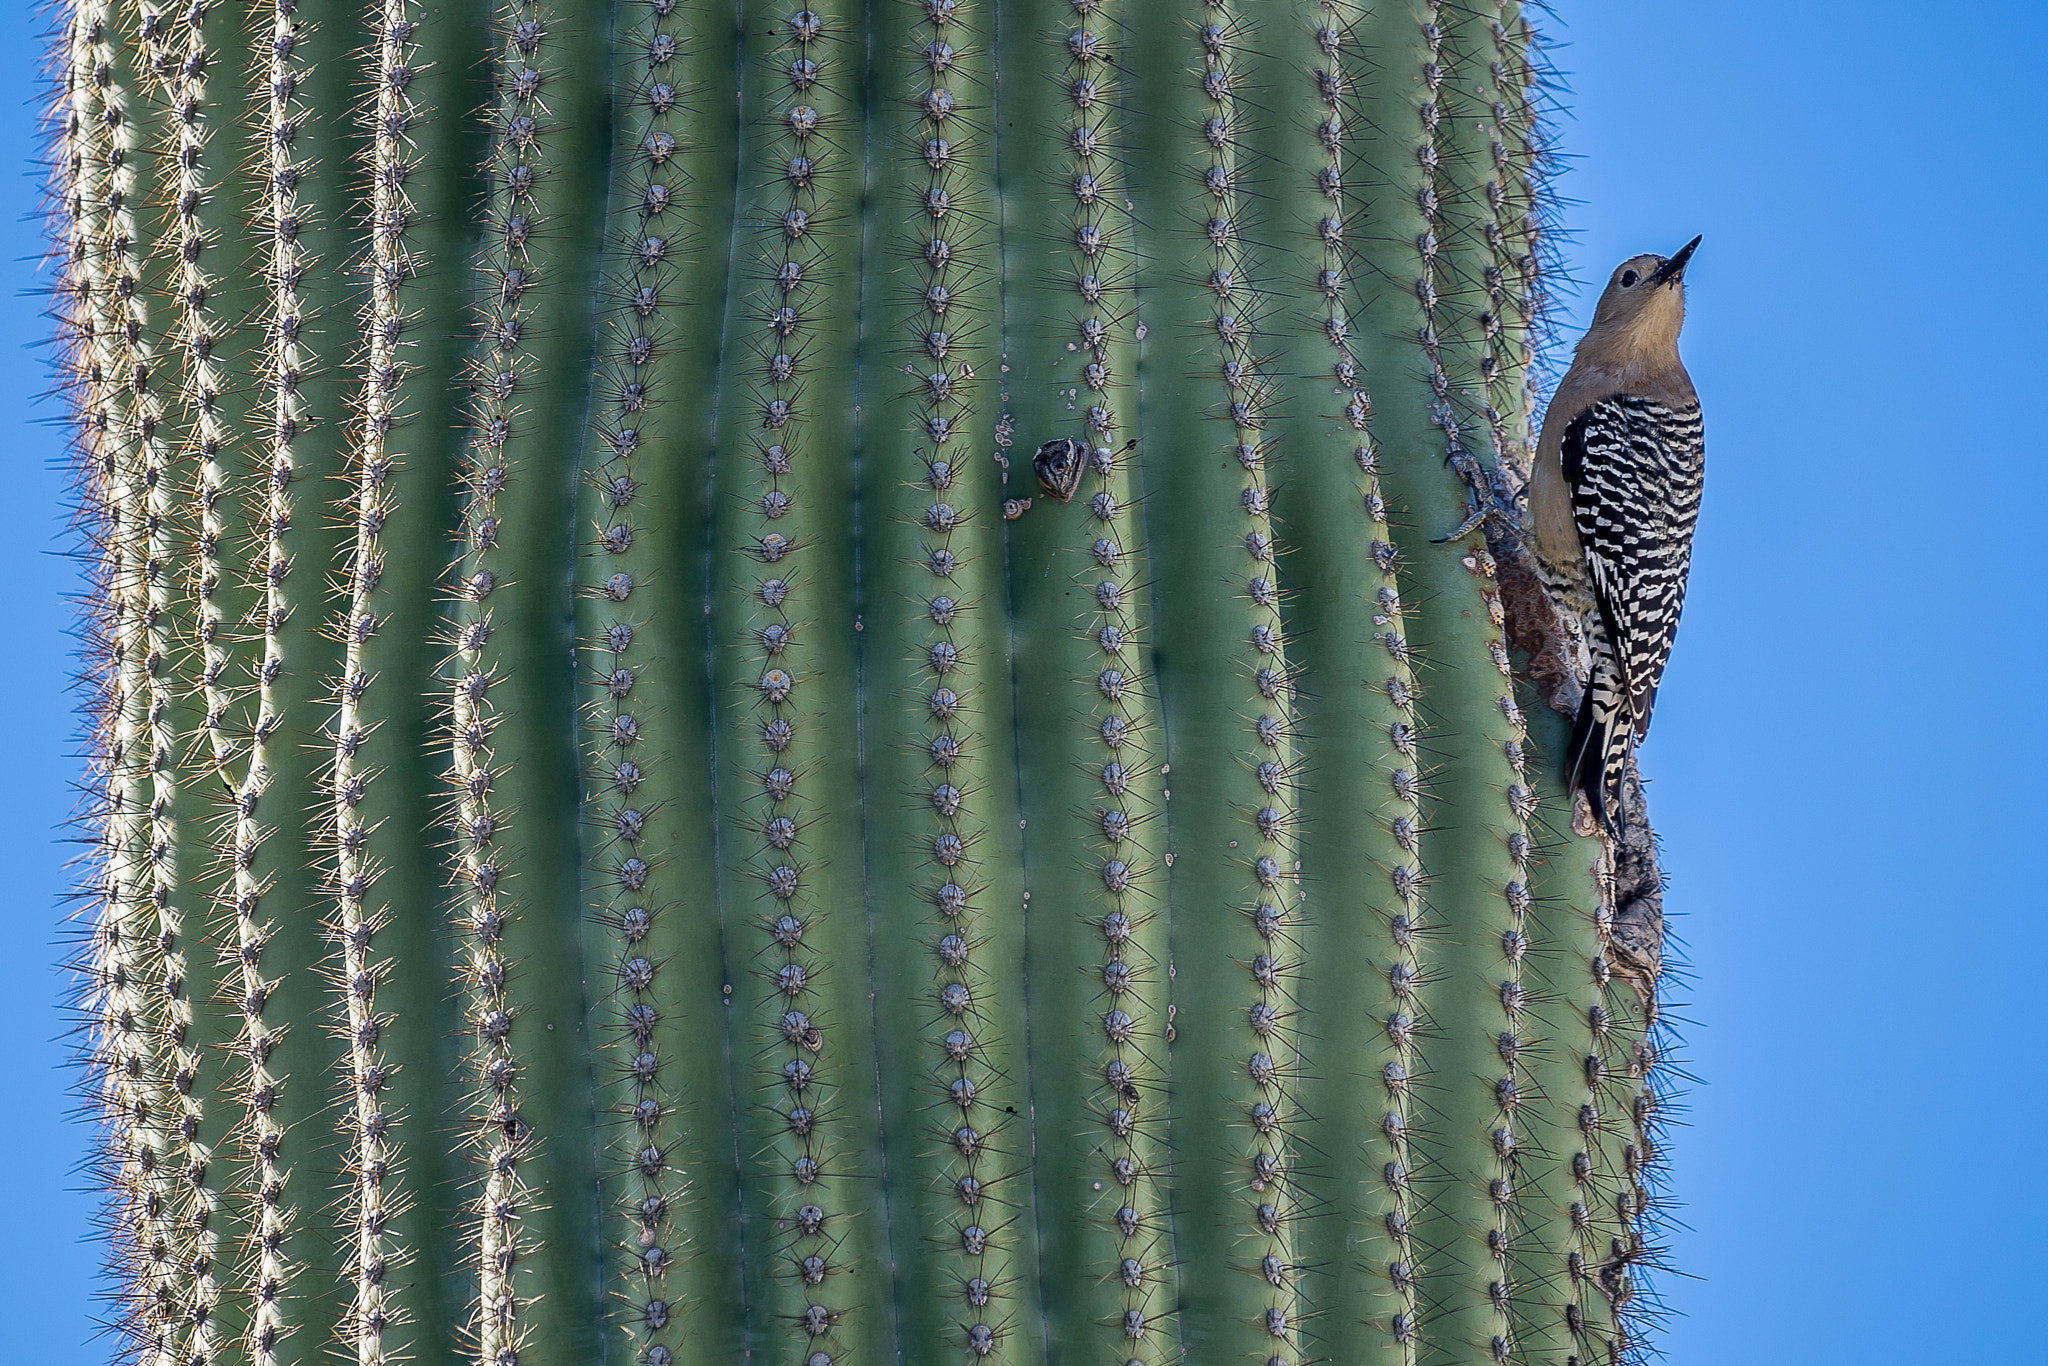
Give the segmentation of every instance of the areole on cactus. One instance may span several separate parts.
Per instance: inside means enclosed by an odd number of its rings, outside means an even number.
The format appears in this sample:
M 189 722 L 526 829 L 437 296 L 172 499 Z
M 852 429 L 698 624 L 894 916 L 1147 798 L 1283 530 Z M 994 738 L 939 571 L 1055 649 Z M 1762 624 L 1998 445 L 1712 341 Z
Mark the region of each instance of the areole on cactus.
M 1578 828 L 1555 762 L 1577 686 L 1572 648 L 1506 522 L 1439 545 L 1473 505 L 1520 489 L 1544 303 L 1542 79 L 1520 6 L 1426 0 L 951 0 L 567 3 L 73 0 L 56 125 L 81 492 L 98 554 L 99 895 L 82 965 L 119 1327 L 151 1364 L 696 1362 L 1604 1363 L 1640 1348 L 1633 1279 L 1650 1246 L 1660 912 L 1648 830 Z

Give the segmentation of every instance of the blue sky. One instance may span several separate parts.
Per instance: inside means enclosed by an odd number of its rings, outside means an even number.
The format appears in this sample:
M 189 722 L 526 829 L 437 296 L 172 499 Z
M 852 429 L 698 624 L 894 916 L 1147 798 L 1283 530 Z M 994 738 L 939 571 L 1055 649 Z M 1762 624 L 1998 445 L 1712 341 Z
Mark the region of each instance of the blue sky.
M 2039 139 L 2038 8 L 2015 0 L 1976 3 L 1560 0 L 1556 60 L 1569 74 L 1566 195 L 1575 274 L 1597 281 L 1621 258 L 1706 235 L 1693 269 L 1685 351 L 1708 413 L 1709 484 L 1684 629 L 1643 758 L 1693 980 L 1677 992 L 1696 1086 L 1674 1152 L 1684 1228 L 1674 1232 L 1667 1356 L 1674 1366 L 1813 1366 L 2040 1359 L 2038 1229 L 2048 1225 L 2048 1191 L 2035 1150 L 2048 1119 L 2040 1068 L 2044 880 L 2024 850 L 2048 850 L 2048 731 L 2036 546 L 2048 485 L 2037 334 L 2048 309 L 2048 158 Z M 55 409 L 31 403 L 42 382 L 36 301 L 10 295 L 0 314 L 0 410 L 14 416 L 0 558 L 8 635 L 0 707 L 14 725 L 0 752 L 0 1030 L 11 1081 L 1 1128 L 0 1317 L 19 1360 L 97 1361 L 83 1340 L 94 1256 L 69 1164 L 83 1132 L 54 1118 L 66 1107 L 54 967 L 70 745 L 67 620 Z M 0 250 L 22 287 L 36 249 L 30 136 L 36 25 L 14 0 L 0 66 L 0 133 Z

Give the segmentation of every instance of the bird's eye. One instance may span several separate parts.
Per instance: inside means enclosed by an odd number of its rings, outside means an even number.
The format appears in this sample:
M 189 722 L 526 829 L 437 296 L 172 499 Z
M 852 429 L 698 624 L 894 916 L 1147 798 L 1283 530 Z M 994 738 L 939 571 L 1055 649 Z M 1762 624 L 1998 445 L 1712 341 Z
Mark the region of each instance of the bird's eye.
M 1632 287 L 1638 280 L 1638 273 L 1632 270 L 1624 271 L 1620 278 L 1620 284 L 1624 287 Z

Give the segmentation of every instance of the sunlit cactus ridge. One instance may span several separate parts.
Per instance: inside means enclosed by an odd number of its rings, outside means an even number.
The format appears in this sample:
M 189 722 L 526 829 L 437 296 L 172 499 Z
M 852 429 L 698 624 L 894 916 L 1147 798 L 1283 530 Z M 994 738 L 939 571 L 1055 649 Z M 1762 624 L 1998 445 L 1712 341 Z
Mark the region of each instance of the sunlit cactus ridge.
M 1647 1351 L 1659 1200 L 1661 902 L 1649 830 L 1597 831 L 1556 771 L 1581 664 L 1506 516 L 1439 544 L 1478 507 L 1522 493 L 1553 272 L 1544 116 L 1553 88 L 1521 6 L 1441 0 L 954 0 L 564 3 L 72 0 L 51 39 L 54 295 L 84 553 L 89 841 L 77 950 L 83 1093 L 97 1126 L 112 1356 L 153 1366 L 976 1363 L 1611 1363 Z

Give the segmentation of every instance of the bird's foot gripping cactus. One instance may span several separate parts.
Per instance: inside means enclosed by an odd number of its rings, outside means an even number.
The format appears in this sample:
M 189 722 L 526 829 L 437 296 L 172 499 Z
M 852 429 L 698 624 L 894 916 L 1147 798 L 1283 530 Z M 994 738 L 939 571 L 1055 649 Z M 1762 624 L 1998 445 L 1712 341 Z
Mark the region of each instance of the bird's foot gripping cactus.
M 712 1362 L 1595 1362 L 1626 1355 L 1654 1154 L 1656 909 L 1645 843 L 1573 833 L 1556 703 L 1578 687 L 1533 569 L 1496 517 L 1492 549 L 1469 523 L 1463 475 L 1520 486 L 1542 293 L 1540 82 L 1517 6 L 1327 0 L 926 0 L 878 5 L 632 0 L 617 6 L 278 0 L 269 8 L 79 0 L 67 15 L 58 138 L 69 374 L 98 568 L 99 903 L 84 966 L 122 1329 L 152 1366 L 474 1360 L 488 1366 Z

